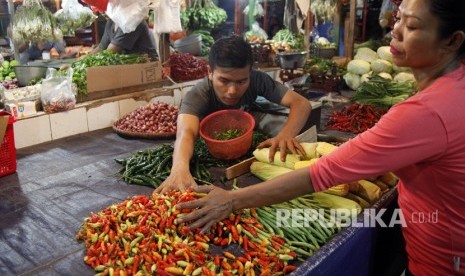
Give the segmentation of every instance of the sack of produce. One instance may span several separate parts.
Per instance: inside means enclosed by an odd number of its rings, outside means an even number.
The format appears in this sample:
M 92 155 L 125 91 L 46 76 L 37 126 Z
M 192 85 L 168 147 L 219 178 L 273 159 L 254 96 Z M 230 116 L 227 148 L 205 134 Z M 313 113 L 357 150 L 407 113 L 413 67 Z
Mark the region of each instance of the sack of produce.
M 58 22 L 58 25 L 62 32 L 66 36 L 75 36 L 75 30 L 76 30 L 88 27 L 92 24 L 97 17 L 89 7 L 85 7 L 76 0 L 63 0 L 62 5 L 62 9 L 58 10 L 54 15 Z
M 41 89 L 41 100 L 43 108 L 46 113 L 52 113 L 64 111 L 68 110 L 73 109 L 76 103 L 75 95 L 72 86 L 72 81 L 73 71 L 70 67 L 65 71 L 65 75 L 58 74 L 54 68 L 48 68 L 46 79 L 42 82 Z
M 22 5 L 23 6 L 18 7 L 12 22 L 12 38 L 14 42 L 19 44 L 28 43 L 34 43 L 46 41 L 58 41 L 62 39 L 62 32 L 57 26 L 56 20 L 48 9 L 44 7 L 40 0 L 25 0 Z

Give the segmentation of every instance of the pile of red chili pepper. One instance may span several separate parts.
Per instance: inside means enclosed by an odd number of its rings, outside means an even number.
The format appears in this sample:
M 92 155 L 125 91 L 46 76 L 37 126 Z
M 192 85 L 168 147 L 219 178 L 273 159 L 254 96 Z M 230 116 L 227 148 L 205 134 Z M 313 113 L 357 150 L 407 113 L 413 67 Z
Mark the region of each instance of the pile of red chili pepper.
M 297 268 L 287 263 L 297 257 L 296 253 L 288 248 L 283 238 L 267 234 L 257 219 L 255 209 L 247 209 L 237 213 L 231 213 L 229 217 L 215 224 L 209 234 L 200 234 L 200 228 L 192 232 L 185 223 L 175 224 L 174 220 L 191 211 L 174 209 L 175 204 L 196 199 L 206 195 L 189 191 L 184 193 L 172 192 L 162 195 L 154 193 L 152 197 L 140 195 L 127 199 L 121 203 L 112 205 L 97 213 L 92 213 L 84 221 L 76 236 L 77 240 L 84 240 L 87 250 L 84 260 L 99 275 L 215 275 L 219 273 L 223 275 L 271 275 L 283 275 L 291 272 Z M 241 255 L 237 256 L 227 251 L 229 245 L 234 243 L 240 246 Z M 223 248 L 222 253 L 212 254 L 210 243 Z
M 186 81 L 199 79 L 207 76 L 208 72 L 208 64 L 206 60 L 198 58 L 193 55 L 189 53 L 182 53 L 176 51 L 170 54 L 170 74 L 171 78 L 175 81 Z
M 329 116 L 326 124 L 326 128 L 346 132 L 351 132 L 356 134 L 361 133 L 367 130 L 375 125 L 379 120 L 387 111 L 387 109 L 379 108 L 369 104 L 354 103 L 348 106 L 346 106 L 339 111 L 334 112 Z

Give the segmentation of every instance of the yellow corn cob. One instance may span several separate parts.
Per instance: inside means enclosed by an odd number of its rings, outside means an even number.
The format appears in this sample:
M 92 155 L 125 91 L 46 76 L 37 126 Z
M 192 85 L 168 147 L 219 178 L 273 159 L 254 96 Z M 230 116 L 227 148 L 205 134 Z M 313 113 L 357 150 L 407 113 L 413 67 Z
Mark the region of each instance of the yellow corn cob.
M 393 173 L 392 172 L 388 172 L 383 175 L 379 177 L 379 179 L 389 186 L 392 187 L 396 185 L 397 185 L 398 181 L 398 177 Z
M 389 186 L 382 181 L 378 179 L 372 182 L 373 183 L 378 186 L 381 190 L 383 192 L 387 191 L 389 190 Z
M 318 157 L 318 153 L 317 153 L 316 149 L 318 145 L 319 144 L 315 142 L 313 143 L 300 143 L 300 144 L 303 148 L 306 154 L 306 159 L 311 159 L 316 158 Z
M 284 167 L 276 166 L 271 164 L 258 161 L 256 161 L 251 164 L 250 169 L 251 173 L 253 174 L 263 181 L 269 180 L 280 175 L 293 171 L 293 170 Z
M 362 209 L 360 205 L 356 202 L 347 198 L 342 197 L 322 192 L 317 192 L 312 194 L 313 198 L 324 206 L 332 209 L 336 209 L 336 212 L 340 214 L 340 213 L 347 214 L 347 211 L 351 212 L 351 214 L 356 214 L 360 213 Z
M 349 192 L 356 192 L 354 193 L 358 192 L 360 184 L 356 181 L 354 181 L 349 183 L 348 182 L 349 188 Z
M 370 203 L 355 194 L 349 192 L 349 193 L 346 194 L 345 197 L 354 201 L 358 203 L 363 209 L 365 208 L 369 208 L 371 206 Z
M 349 184 L 339 184 L 341 185 L 334 186 L 322 192 L 328 193 L 334 195 L 341 196 L 345 196 L 349 191 Z
M 327 155 L 336 149 L 337 149 L 337 146 L 331 144 L 326 142 L 318 142 L 317 148 L 316 149 L 317 153 L 321 156 Z
M 307 167 L 314 163 L 319 159 L 317 158 L 313 158 L 313 159 L 301 161 L 299 161 L 294 164 L 294 168 L 295 170 L 298 169 L 305 167 Z
M 284 167 L 291 169 L 294 169 L 294 166 L 296 162 L 301 161 L 301 156 L 297 154 L 288 154 L 287 153 L 285 162 L 281 161 L 280 153 L 281 152 L 277 151 L 274 156 L 274 161 L 271 163 L 274 165 Z M 263 148 L 261 149 L 256 149 L 253 153 L 254 157 L 259 161 L 266 163 L 270 163 L 269 160 L 269 148 Z
M 366 180 L 359 180 L 358 182 L 360 185 L 357 194 L 358 195 L 367 201 L 372 204 L 376 202 L 381 196 L 382 193 L 380 188 L 376 185 Z

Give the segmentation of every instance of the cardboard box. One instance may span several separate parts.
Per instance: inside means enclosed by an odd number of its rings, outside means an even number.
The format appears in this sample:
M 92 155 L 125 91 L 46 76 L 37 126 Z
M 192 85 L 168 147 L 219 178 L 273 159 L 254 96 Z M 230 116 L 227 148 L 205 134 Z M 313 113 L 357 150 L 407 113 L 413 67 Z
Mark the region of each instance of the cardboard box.
M 24 101 L 26 102 L 22 102 L 7 104 L 6 103 L 5 108 L 15 119 L 22 118 L 34 115 L 38 113 L 39 109 L 40 102 L 38 101 Z
M 138 64 L 105 66 L 91 67 L 87 69 L 87 90 L 89 94 L 100 91 L 114 90 L 128 87 L 144 85 L 157 82 L 162 81 L 162 67 L 160 61 L 153 62 Z

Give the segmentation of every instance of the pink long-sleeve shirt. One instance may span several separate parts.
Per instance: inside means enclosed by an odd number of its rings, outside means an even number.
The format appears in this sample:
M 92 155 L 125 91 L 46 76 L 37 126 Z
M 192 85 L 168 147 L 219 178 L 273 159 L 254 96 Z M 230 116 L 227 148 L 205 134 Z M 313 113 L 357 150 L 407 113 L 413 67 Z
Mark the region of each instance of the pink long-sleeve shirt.
M 335 184 L 357 180 L 391 171 L 401 178 L 398 187 L 398 201 L 407 226 L 403 230 L 409 261 L 409 270 L 416 275 L 465 275 L 465 64 L 459 68 L 439 78 L 427 88 L 405 101 L 392 107 L 374 127 L 344 144 L 338 149 L 310 167 L 311 181 L 317 192 Z

